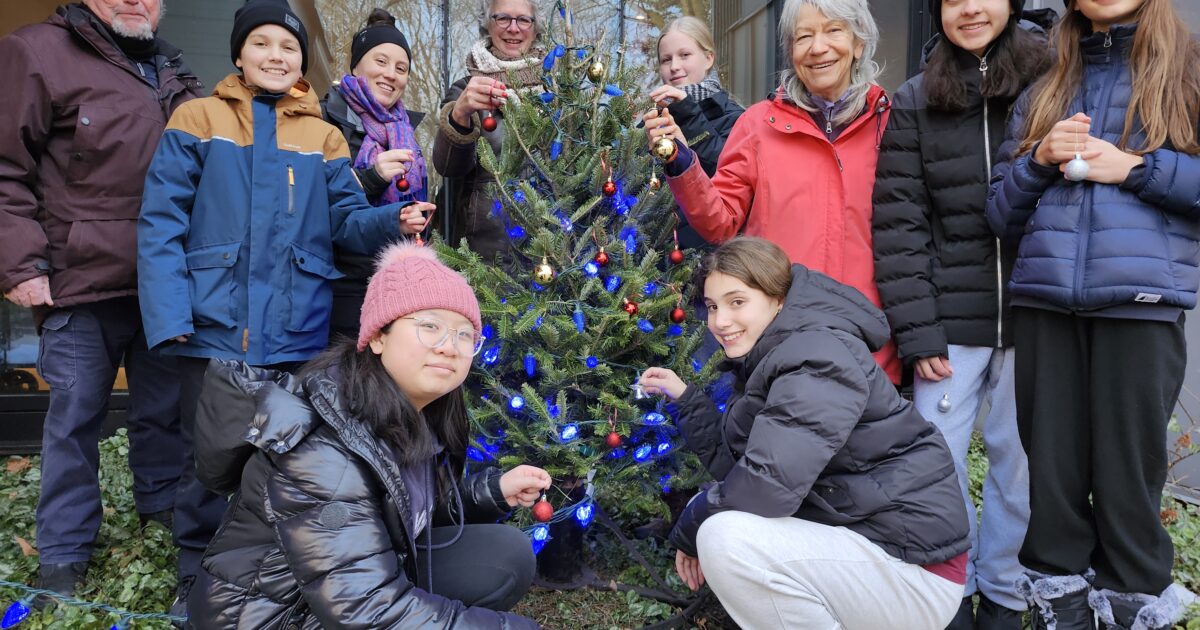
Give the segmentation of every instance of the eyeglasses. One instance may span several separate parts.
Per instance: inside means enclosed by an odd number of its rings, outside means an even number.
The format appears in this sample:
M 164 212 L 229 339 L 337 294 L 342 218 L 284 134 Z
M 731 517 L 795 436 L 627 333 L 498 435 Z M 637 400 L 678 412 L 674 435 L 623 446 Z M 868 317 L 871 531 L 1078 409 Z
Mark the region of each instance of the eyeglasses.
M 439 320 L 416 317 L 402 317 L 416 322 L 417 339 L 427 348 L 434 349 L 442 346 L 453 333 L 455 347 L 459 352 L 468 353 L 472 356 L 478 355 L 481 350 L 485 338 L 472 329 L 462 330 L 448 327 Z
M 507 29 L 515 22 L 520 30 L 528 30 L 535 22 L 535 18 L 531 16 L 511 16 L 507 14 L 499 13 L 490 15 L 490 19 L 503 29 Z

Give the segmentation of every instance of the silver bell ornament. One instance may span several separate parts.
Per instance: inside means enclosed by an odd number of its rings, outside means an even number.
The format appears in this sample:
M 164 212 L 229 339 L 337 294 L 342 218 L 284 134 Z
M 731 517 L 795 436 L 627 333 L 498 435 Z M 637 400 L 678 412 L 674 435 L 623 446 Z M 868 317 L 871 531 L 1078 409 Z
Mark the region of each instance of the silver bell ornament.
M 1066 179 L 1075 182 L 1079 182 L 1086 179 L 1090 170 L 1090 166 L 1086 160 L 1082 159 L 1081 155 L 1076 153 L 1073 159 L 1069 161 L 1066 165 L 1064 172 Z
M 937 410 L 941 413 L 948 413 L 951 409 L 951 404 L 949 394 L 947 393 L 938 401 L 937 406 Z

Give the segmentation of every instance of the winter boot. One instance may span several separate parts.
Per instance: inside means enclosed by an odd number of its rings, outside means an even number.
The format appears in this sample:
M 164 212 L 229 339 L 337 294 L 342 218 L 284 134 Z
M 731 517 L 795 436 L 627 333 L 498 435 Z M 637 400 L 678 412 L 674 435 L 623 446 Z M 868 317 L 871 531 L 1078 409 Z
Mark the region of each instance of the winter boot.
M 1021 577 L 1017 583 L 1017 590 L 1024 596 L 1030 607 L 1031 630 L 1096 630 L 1095 615 L 1089 604 L 1089 596 L 1090 581 L 1095 575 L 1090 570 L 1087 576 L 1076 575 L 1054 576 L 1031 572 Z
M 82 581 L 87 571 L 89 563 L 85 561 L 80 562 L 56 564 L 40 564 L 39 569 L 39 575 L 37 585 L 39 589 L 51 591 L 70 597 L 74 595 L 76 590 Z M 33 603 L 35 608 L 41 609 L 56 600 L 48 596 L 38 596 Z
M 1102 630 L 1169 630 L 1182 616 L 1184 606 L 1170 587 L 1158 596 L 1139 594 L 1119 593 L 1105 589 L 1091 592 L 1089 599 L 1091 605 L 1095 610 L 1100 621 Z
M 945 630 L 975 630 L 974 607 L 972 596 L 967 596 L 962 599 L 960 606 L 955 616 Z
M 996 603 L 980 593 L 979 598 L 979 605 L 976 611 L 976 629 L 981 630 L 1022 630 L 1024 612 L 1007 608 Z

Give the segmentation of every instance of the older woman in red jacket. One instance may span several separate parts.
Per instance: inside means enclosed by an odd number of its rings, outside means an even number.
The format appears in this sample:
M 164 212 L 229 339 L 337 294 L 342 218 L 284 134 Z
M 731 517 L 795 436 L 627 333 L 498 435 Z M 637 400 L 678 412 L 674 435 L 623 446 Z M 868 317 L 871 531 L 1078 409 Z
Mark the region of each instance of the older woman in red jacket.
M 791 54 L 792 68 L 784 72 L 780 87 L 767 99 L 750 107 L 735 125 L 720 156 L 716 173 L 711 179 L 704 173 L 666 109 L 650 112 L 644 116 L 651 146 L 662 136 L 673 137 L 679 150 L 664 168 L 670 188 L 689 221 L 706 240 L 721 243 L 740 233 L 766 238 L 780 245 L 792 260 L 858 289 L 878 307 L 880 302 L 874 279 L 871 218 L 871 199 L 881 135 L 886 125 L 889 103 L 883 89 L 873 83 L 880 69 L 873 59 L 879 34 L 866 0 L 787 0 L 780 16 L 780 44 Z M 895 383 L 899 381 L 901 365 L 891 342 L 874 356 Z

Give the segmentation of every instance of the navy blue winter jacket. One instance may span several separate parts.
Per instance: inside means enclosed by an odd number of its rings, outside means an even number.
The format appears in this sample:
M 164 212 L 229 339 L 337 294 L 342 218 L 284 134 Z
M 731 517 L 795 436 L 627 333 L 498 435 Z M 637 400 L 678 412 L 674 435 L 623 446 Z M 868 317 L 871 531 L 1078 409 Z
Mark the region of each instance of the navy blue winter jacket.
M 986 211 L 991 228 L 1003 239 L 1020 245 L 1010 285 L 1015 304 L 1031 302 L 1082 313 L 1123 306 L 1156 304 L 1187 309 L 1195 307 L 1200 268 L 1200 158 L 1163 147 L 1145 155 L 1144 166 L 1136 168 L 1122 185 L 1067 181 L 1056 167 L 1041 166 L 1032 160 L 1032 150 L 1010 162 L 1006 159 L 994 168 Z M 1080 41 L 1084 57 L 1084 83 L 1063 118 L 1082 111 L 1092 119 L 1091 135 L 1118 144 L 1132 92 L 1129 58 L 1137 25 L 1114 26 L 1109 33 L 1093 33 Z M 1019 100 L 1011 120 L 1002 158 L 1015 154 L 1018 135 L 1023 131 L 1030 95 L 1028 90 Z M 1140 130 L 1131 134 L 1127 146 L 1137 149 L 1145 140 Z

